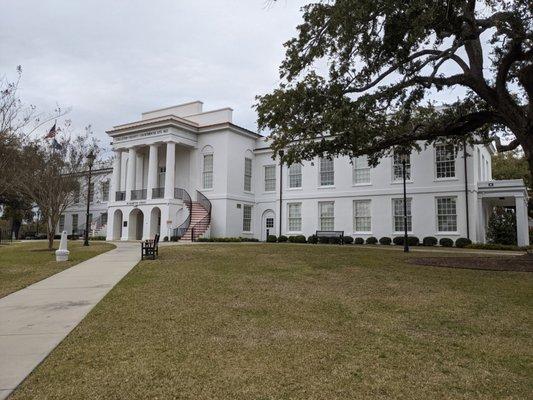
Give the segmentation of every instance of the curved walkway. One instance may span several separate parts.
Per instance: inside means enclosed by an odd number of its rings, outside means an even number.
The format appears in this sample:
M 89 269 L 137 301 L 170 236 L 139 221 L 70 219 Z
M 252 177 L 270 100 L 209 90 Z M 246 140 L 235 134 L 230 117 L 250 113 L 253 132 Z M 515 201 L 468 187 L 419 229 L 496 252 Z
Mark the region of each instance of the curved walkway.
M 0 399 L 6 398 L 31 372 L 78 324 L 88 313 L 140 260 L 140 243 L 115 243 L 117 248 L 90 259 L 0 299 Z

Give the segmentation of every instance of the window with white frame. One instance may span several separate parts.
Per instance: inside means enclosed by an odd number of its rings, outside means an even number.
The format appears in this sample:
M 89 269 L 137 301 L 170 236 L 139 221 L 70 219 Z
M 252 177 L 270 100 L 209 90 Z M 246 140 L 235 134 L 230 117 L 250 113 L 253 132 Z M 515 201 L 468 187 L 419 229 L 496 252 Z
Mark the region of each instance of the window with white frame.
M 108 201 L 109 199 L 109 189 L 110 185 L 109 181 L 104 181 L 103 183 L 102 181 L 101 187 L 102 201 Z
M 320 186 L 334 186 L 334 160 L 329 158 L 321 158 L 320 161 L 319 168 L 320 182 Z
M 457 218 L 456 201 L 456 197 L 438 197 L 437 200 L 437 227 L 439 232 L 457 232 Z
M 354 200 L 353 204 L 354 216 L 354 232 L 371 232 L 371 200 Z
M 355 158 L 353 162 L 353 184 L 366 184 L 370 183 L 370 168 L 368 164 L 368 156 L 360 156 Z
M 302 165 L 300 164 L 293 164 L 289 167 L 288 171 L 289 181 L 289 188 L 301 188 L 302 186 Z
M 213 154 L 204 154 L 203 159 L 203 189 L 212 189 L 213 187 Z
M 393 158 L 393 181 L 403 181 L 403 167 L 401 159 L 402 159 L 402 155 L 399 153 L 394 153 Z M 405 166 L 405 170 L 406 180 L 411 180 L 411 158 L 409 153 Z
M 59 232 L 62 233 L 64 231 L 65 223 L 65 215 L 63 214 L 61 215 L 60 215 L 58 227 Z
M 251 227 L 252 211 L 252 207 L 253 206 L 244 204 L 243 207 L 243 231 L 246 232 L 251 232 Z
M 104 226 L 102 225 L 107 225 L 108 219 L 108 214 L 109 213 L 105 212 L 103 214 L 102 212 L 100 219 L 101 217 L 101 225 Z
M 301 203 L 288 203 L 288 230 L 291 232 L 300 232 L 302 226 L 301 207 Z
M 266 165 L 268 166 L 264 166 L 264 190 L 267 192 L 275 191 L 276 189 L 276 166 L 274 165 Z
M 162 166 L 164 167 L 159 167 L 158 180 L 158 185 L 160 188 L 164 188 L 165 184 L 166 166 Z
M 436 178 L 440 179 L 445 178 L 455 178 L 455 159 L 456 157 L 454 145 L 439 144 L 435 146 L 436 156 L 435 163 L 436 161 Z
M 396 232 L 404 232 L 404 204 L 403 199 L 392 199 L 393 215 L 393 230 Z M 406 203 L 407 209 L 407 229 L 410 233 L 412 230 L 412 226 L 411 203 L 411 198 L 408 198 Z
M 252 171 L 252 160 L 249 158 L 245 158 L 244 175 L 244 190 L 249 192 L 250 190 L 251 192 Z
M 320 230 L 334 230 L 334 202 L 319 202 L 319 224 Z
M 74 203 L 78 204 L 79 202 L 80 204 L 80 189 L 78 188 L 76 188 L 74 192 Z
M 92 203 L 94 200 L 94 188 L 95 186 L 93 181 L 89 186 L 89 201 Z
M 78 232 L 78 214 L 72 214 L 72 234 L 77 234 Z

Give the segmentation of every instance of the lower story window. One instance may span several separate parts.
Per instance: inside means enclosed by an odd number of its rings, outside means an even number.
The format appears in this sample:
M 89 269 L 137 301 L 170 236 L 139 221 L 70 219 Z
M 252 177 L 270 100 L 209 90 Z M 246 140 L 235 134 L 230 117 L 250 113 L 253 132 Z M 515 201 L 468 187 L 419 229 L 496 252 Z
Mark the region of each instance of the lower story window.
M 334 202 L 319 202 L 319 222 L 320 230 L 334 230 Z
M 243 231 L 246 232 L 251 232 L 251 222 L 252 206 L 250 205 L 245 205 L 247 204 L 243 205 Z
M 301 203 L 288 203 L 288 230 L 292 232 L 297 232 L 301 231 Z
M 273 228 L 274 226 L 274 218 L 270 217 L 268 218 L 266 218 L 266 228 Z
M 354 200 L 354 232 L 371 232 L 371 200 Z
M 72 217 L 72 234 L 77 234 L 78 232 L 78 214 L 73 214 Z
M 456 201 L 456 197 L 443 197 L 441 198 L 437 198 L 437 227 L 439 232 L 457 232 L 457 222 Z
M 402 232 L 405 230 L 404 219 L 404 204 L 403 199 L 393 199 L 393 227 L 395 232 Z M 411 232 L 412 230 L 411 200 L 409 197 L 406 204 L 407 212 L 407 231 Z
M 108 219 L 108 213 L 106 212 L 107 213 L 102 213 L 101 216 L 101 225 L 104 226 L 102 225 L 107 225 Z
M 61 215 L 59 219 L 59 226 L 58 228 L 60 233 L 62 233 L 64 231 L 65 223 L 65 215 Z

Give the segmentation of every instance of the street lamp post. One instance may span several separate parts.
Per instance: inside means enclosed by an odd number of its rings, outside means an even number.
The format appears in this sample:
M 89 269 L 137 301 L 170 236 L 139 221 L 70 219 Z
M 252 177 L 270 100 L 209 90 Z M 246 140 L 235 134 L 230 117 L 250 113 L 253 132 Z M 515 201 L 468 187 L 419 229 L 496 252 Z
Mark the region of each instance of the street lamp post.
M 86 212 L 86 223 L 84 239 L 84 246 L 89 246 L 89 214 L 90 208 L 91 186 L 91 177 L 92 169 L 95 158 L 93 151 L 91 150 L 87 156 L 87 164 L 89 168 L 88 179 L 87 199 Z
M 406 164 L 409 158 L 409 153 L 402 153 L 400 157 L 401 157 L 402 168 L 403 188 L 403 208 L 404 230 L 404 252 L 409 252 L 408 237 L 408 229 L 407 220 L 408 222 L 407 213 L 407 207 L 406 184 Z

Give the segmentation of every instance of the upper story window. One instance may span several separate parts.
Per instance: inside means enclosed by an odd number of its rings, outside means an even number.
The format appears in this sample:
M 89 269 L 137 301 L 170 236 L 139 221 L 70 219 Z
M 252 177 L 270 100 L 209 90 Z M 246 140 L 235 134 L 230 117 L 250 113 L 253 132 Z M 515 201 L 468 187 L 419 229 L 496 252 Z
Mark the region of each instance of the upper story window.
M 302 165 L 300 164 L 293 164 L 289 167 L 288 171 L 289 181 L 289 188 L 301 188 L 302 186 Z
M 456 156 L 454 147 L 453 145 L 439 144 L 435 146 L 436 156 L 435 162 L 436 162 L 436 179 L 449 178 L 455 178 L 455 160 Z
M 402 155 L 398 153 L 394 153 L 393 158 L 393 181 L 403 181 L 403 174 Z M 411 158 L 409 153 L 405 166 L 405 170 L 406 180 L 411 180 Z
M 109 199 L 109 189 L 110 185 L 109 181 L 104 181 L 103 183 L 102 181 L 101 187 L 102 201 L 108 201 Z
M 274 165 L 268 165 L 264 167 L 264 190 L 267 192 L 275 191 L 276 189 L 276 166 Z
M 248 191 L 249 192 L 251 191 L 252 173 L 252 159 L 248 158 L 245 158 L 244 173 L 244 191 Z
M 320 186 L 334 186 L 334 160 L 330 158 L 320 158 L 319 171 Z
M 366 184 L 370 183 L 370 168 L 368 164 L 368 156 L 358 156 L 353 162 L 353 184 Z
M 205 154 L 203 157 L 203 189 L 212 189 L 213 187 L 213 154 Z

